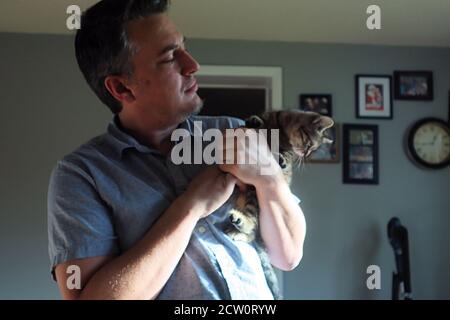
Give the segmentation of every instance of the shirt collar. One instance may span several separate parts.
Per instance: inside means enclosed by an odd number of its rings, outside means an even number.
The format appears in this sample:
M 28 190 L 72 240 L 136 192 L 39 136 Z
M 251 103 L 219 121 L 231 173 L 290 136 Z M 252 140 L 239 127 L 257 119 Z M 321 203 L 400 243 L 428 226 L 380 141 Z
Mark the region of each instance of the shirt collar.
M 159 151 L 153 148 L 151 148 L 140 143 L 131 135 L 125 132 L 121 127 L 119 119 L 117 114 L 110 122 L 107 128 L 107 138 L 118 157 L 122 157 L 124 151 L 128 149 L 135 149 L 139 152 L 146 154 L 157 154 L 161 155 Z M 177 128 L 181 128 L 185 129 L 189 131 L 192 136 L 193 132 L 193 124 L 192 120 L 189 116 L 187 119 L 179 124 Z

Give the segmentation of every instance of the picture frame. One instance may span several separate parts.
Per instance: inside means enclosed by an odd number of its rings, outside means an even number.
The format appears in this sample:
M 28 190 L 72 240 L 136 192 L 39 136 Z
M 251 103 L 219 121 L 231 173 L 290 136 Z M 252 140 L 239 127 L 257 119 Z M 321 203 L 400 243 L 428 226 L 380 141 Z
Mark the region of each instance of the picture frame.
M 332 115 L 332 94 L 301 94 L 299 98 L 299 109 L 303 111 L 309 111 L 316 112 L 323 115 L 331 117 Z
M 394 85 L 395 99 L 398 100 L 428 101 L 433 100 L 433 71 L 394 71 Z
M 356 118 L 390 119 L 394 118 L 393 117 L 392 81 L 391 75 L 367 75 L 359 74 L 355 76 L 355 92 Z
M 317 150 L 312 153 L 308 159 L 309 163 L 340 163 L 340 125 L 335 123 L 333 127 L 329 128 L 326 132 L 326 136 L 333 140 L 333 143 L 329 144 L 322 144 Z
M 377 185 L 379 182 L 378 137 L 378 125 L 358 124 L 343 124 L 343 183 L 350 184 L 368 184 Z

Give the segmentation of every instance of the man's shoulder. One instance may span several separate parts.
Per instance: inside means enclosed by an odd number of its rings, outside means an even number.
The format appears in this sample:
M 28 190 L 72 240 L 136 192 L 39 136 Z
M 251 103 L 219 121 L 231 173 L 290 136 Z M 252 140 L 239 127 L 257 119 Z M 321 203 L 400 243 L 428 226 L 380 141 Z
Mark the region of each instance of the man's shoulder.
M 226 116 L 202 116 L 197 115 L 189 117 L 191 118 L 188 119 L 193 122 L 196 121 L 200 121 L 204 125 L 204 129 L 215 128 L 219 129 L 223 129 L 241 127 L 245 124 L 245 121 L 239 118 Z
M 104 154 L 108 150 L 107 143 L 107 134 L 105 133 L 94 137 L 83 143 L 70 152 L 66 154 L 61 158 L 57 162 L 57 167 L 69 167 L 86 168 L 90 162 L 94 161 L 99 158 L 100 155 Z

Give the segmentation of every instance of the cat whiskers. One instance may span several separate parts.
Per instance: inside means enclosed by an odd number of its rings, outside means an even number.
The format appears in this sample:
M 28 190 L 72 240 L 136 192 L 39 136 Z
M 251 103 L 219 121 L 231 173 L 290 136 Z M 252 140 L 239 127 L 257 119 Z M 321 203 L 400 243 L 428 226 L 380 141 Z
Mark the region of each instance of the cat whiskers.
M 291 152 L 289 156 L 289 157 L 293 167 L 294 167 L 297 169 L 301 169 L 303 168 L 304 158 L 304 151 L 299 148 L 293 148 L 292 154 Z
M 302 173 L 305 167 L 305 163 L 304 158 L 300 158 L 298 162 L 298 164 L 297 168 L 300 172 L 301 173 Z

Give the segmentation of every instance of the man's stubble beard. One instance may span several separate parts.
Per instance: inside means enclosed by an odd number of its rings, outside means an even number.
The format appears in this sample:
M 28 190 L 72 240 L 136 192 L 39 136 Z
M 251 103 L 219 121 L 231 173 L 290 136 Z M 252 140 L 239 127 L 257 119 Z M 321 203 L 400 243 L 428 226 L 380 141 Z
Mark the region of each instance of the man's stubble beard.
M 199 97 L 199 103 L 196 104 L 194 108 L 188 111 L 187 110 L 180 113 L 180 116 L 178 120 L 179 123 L 183 122 L 189 117 L 194 115 L 194 116 L 199 114 L 201 111 L 204 105 L 204 101 Z
M 204 105 L 204 100 L 199 97 L 199 103 L 197 104 L 193 110 L 187 113 L 185 118 L 186 118 L 192 115 L 198 115 L 201 111 Z
M 204 100 L 199 97 L 199 102 L 196 107 L 194 111 L 193 110 L 192 115 L 198 115 L 201 111 L 204 105 Z

